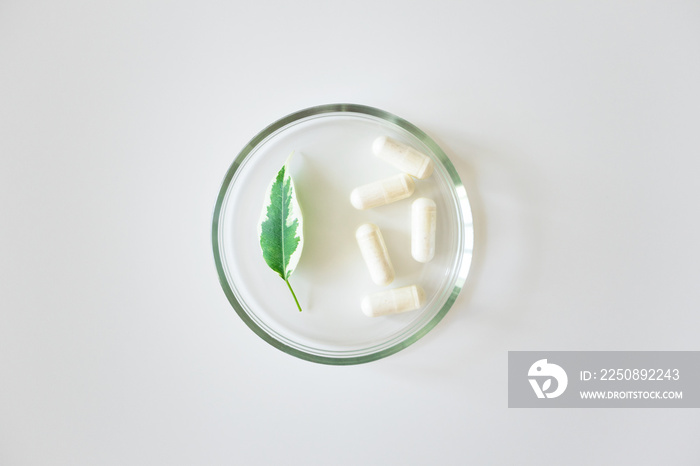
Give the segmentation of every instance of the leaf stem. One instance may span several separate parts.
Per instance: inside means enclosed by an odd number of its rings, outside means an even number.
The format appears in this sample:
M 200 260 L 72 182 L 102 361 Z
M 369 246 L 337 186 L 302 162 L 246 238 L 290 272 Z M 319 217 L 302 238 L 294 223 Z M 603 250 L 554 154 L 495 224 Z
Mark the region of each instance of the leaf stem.
M 287 284 L 290 291 L 300 312 L 302 312 L 302 309 L 295 294 L 295 293 L 292 288 L 291 285 L 287 279 L 285 279 L 286 284 Z

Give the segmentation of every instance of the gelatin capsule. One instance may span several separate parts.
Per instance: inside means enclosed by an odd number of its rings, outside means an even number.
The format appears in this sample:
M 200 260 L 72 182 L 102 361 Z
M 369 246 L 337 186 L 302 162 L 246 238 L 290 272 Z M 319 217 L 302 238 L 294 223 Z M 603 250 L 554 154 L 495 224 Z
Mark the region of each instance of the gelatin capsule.
M 364 314 L 370 317 L 374 317 L 394 314 L 411 311 L 419 308 L 423 305 L 424 295 L 423 289 L 416 285 L 412 285 L 374 293 L 369 295 L 364 298 L 361 303 L 361 307 Z
M 436 204 L 432 199 L 424 198 L 419 198 L 412 203 L 411 226 L 411 255 L 417 262 L 426 263 L 433 259 L 435 253 L 436 229 Z
M 373 282 L 378 285 L 385 286 L 391 283 L 394 278 L 394 270 L 382 235 L 380 230 L 376 225 L 367 223 L 360 226 L 356 231 L 356 238 L 363 258 L 366 264 Z
M 363 210 L 388 204 L 411 196 L 414 191 L 415 185 L 411 177 L 406 174 L 402 173 L 397 175 L 370 183 L 356 188 L 351 193 L 350 200 L 353 206 L 359 210 Z
M 402 171 L 418 179 L 424 179 L 428 177 L 432 174 L 434 167 L 433 161 L 426 155 L 418 151 L 413 148 L 386 136 L 376 138 L 372 146 L 374 154 L 378 157 L 393 165 Z

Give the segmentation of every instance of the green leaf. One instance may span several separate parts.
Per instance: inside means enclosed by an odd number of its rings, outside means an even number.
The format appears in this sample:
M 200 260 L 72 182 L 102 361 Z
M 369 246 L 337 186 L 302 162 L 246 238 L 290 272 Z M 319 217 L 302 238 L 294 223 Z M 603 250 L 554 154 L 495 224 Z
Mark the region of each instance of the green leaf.
M 279 275 L 287 284 L 299 310 L 302 310 L 294 292 L 289 282 L 289 278 L 297 266 L 303 247 L 303 220 L 297 199 L 294 184 L 289 171 L 289 158 L 267 188 L 265 199 L 258 226 L 258 231 L 263 257 L 269 267 Z

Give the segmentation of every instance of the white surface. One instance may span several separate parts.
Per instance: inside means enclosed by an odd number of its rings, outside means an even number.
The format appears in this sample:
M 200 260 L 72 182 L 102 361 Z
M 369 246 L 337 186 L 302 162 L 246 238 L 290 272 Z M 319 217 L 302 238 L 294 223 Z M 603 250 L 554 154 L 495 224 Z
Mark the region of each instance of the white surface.
M 527 464 L 698 464 L 700 455 L 696 440 L 700 417 L 697 410 L 508 410 L 505 366 L 508 350 L 699 350 L 700 245 L 698 241 L 700 64 L 700 7 L 697 2 L 365 2 L 25 2 L 6 0 L 0 10 L 0 465 Z M 264 343 L 237 318 L 220 290 L 210 251 L 210 216 L 220 182 L 234 154 L 263 126 L 283 115 L 310 105 L 342 101 L 369 104 L 397 114 L 425 129 L 448 152 L 469 187 L 477 226 L 474 271 L 455 308 L 427 338 L 388 359 L 357 367 L 325 367 L 292 358 Z

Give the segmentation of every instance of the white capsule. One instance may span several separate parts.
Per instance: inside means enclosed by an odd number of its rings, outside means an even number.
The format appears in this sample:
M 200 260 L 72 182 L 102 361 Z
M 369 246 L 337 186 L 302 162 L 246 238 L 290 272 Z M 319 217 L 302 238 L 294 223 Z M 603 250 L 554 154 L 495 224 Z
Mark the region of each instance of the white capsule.
M 411 227 L 411 254 L 416 261 L 423 263 L 429 262 L 434 257 L 435 251 L 436 223 L 436 205 L 433 200 L 426 198 L 418 198 L 412 204 Z
M 353 206 L 359 210 L 363 210 L 388 204 L 411 196 L 414 191 L 415 185 L 411 177 L 403 173 L 355 188 L 351 193 L 350 200 Z
M 377 138 L 373 143 L 373 151 L 375 155 L 393 165 L 402 171 L 410 175 L 419 179 L 424 179 L 428 177 L 432 174 L 434 167 L 434 163 L 429 157 L 409 146 L 403 144 L 389 137 L 382 136 Z
M 364 314 L 370 317 L 374 317 L 400 313 L 417 309 L 422 306 L 424 299 L 424 292 L 418 285 L 412 285 L 371 294 L 365 297 L 361 303 L 361 307 Z
M 376 225 L 367 223 L 360 226 L 356 231 L 356 238 L 363 258 L 366 264 L 373 282 L 378 285 L 385 286 L 391 283 L 394 278 L 394 270 L 381 232 Z

